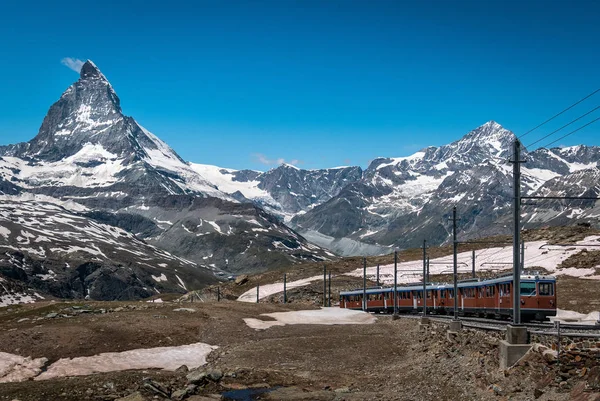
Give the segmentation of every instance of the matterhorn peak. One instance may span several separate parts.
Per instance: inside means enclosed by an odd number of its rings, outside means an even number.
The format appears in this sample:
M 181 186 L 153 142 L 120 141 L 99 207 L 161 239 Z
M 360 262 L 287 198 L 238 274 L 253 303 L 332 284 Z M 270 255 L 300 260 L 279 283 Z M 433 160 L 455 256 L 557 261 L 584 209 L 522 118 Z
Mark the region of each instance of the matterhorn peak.
M 106 77 L 102 74 L 98 68 L 91 60 L 87 60 L 81 68 L 80 73 L 80 79 L 84 80 L 87 79 L 101 79 L 106 80 Z

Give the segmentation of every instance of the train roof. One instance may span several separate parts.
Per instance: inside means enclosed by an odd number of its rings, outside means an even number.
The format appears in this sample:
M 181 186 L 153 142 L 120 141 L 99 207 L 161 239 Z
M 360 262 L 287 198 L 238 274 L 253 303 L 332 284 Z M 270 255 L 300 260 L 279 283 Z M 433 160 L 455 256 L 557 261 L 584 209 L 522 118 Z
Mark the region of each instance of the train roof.
M 471 279 L 462 281 L 457 283 L 457 288 L 471 288 L 494 284 L 507 283 L 512 282 L 513 276 L 511 275 L 507 275 L 495 278 L 482 280 L 478 279 Z M 353 295 L 365 293 L 369 294 L 393 292 L 393 287 L 377 287 L 375 288 L 367 288 L 365 292 L 361 289 L 340 292 L 340 295 Z M 556 276 L 546 275 L 526 274 L 528 275 L 521 275 L 521 280 L 526 282 L 529 281 L 556 281 Z M 453 283 L 427 283 L 426 290 L 449 289 L 453 289 Z M 398 291 L 410 291 L 414 290 L 418 291 L 423 289 L 422 283 L 411 283 L 411 284 L 396 287 Z

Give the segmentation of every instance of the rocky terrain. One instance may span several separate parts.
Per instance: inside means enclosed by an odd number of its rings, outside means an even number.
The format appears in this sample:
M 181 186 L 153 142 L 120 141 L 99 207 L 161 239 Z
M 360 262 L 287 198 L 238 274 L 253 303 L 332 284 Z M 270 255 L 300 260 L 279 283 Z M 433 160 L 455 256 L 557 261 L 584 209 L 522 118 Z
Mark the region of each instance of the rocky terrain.
M 0 294 L 0 307 L 13 303 L 39 300 L 45 297 L 64 298 L 87 298 L 104 300 L 145 298 L 158 293 L 185 293 L 190 288 L 197 288 L 217 281 L 211 268 L 175 256 L 142 241 L 129 232 L 111 225 L 103 224 L 80 213 L 75 213 L 54 204 L 34 201 L 5 201 L 0 204 L 0 248 L 3 252 L 0 256 L 0 280 L 3 290 Z
M 121 303 L 51 304 L 20 307 L 0 313 L 0 351 L 47 358 L 49 364 L 63 357 L 87 356 L 108 351 L 124 351 L 142 347 L 183 345 L 198 341 L 219 346 L 208 355 L 208 364 L 191 372 L 185 367 L 172 371 L 151 370 L 104 373 L 78 377 L 0 384 L 0 400 L 152 400 L 178 400 L 239 399 L 240 394 L 261 394 L 260 399 L 287 400 L 417 400 L 432 399 L 497 400 L 501 399 L 526 400 L 598 400 L 598 367 L 576 368 L 572 374 L 563 372 L 555 360 L 541 355 L 545 348 L 537 348 L 515 367 L 504 371 L 498 370 L 498 334 L 464 329 L 458 336 L 446 337 L 446 324 L 436 323 L 423 332 L 410 317 L 393 320 L 388 316 L 379 316 L 375 324 L 357 325 L 298 325 L 277 327 L 257 331 L 244 324 L 242 319 L 269 312 L 278 312 L 299 309 L 295 305 L 255 304 L 224 301 L 220 303 L 155 304 L 149 303 Z

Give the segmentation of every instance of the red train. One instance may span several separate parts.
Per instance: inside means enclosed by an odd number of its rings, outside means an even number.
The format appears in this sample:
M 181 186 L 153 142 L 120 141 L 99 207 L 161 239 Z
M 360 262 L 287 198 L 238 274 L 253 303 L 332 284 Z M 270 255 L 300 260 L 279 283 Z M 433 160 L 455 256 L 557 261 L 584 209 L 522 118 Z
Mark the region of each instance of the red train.
M 458 283 L 458 311 L 461 316 L 467 315 L 494 318 L 507 318 L 512 316 L 513 298 L 513 283 L 512 275 L 491 279 L 481 280 L 477 279 L 463 280 Z M 535 320 L 545 320 L 550 316 L 556 316 L 556 278 L 552 276 L 532 275 L 522 275 L 520 289 L 521 307 L 521 317 L 522 321 Z M 427 295 L 427 312 L 434 314 L 452 314 L 454 307 L 454 291 L 453 284 L 428 284 L 426 288 Z M 418 312 L 423 310 L 423 283 L 397 287 L 397 308 L 399 312 Z M 393 288 L 379 288 L 366 289 L 366 310 L 379 313 L 384 312 L 390 313 L 394 311 L 393 298 Z M 363 310 L 363 289 L 340 293 L 340 307 L 345 308 Z

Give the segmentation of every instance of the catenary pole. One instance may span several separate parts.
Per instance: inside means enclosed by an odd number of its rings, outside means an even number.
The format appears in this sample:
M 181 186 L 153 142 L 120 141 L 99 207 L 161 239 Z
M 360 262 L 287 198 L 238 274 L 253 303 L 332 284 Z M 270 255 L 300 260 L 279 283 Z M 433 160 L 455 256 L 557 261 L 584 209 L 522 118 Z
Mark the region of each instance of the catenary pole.
M 423 316 L 427 316 L 427 293 L 426 289 L 427 281 L 426 271 L 427 267 L 426 254 L 426 240 L 424 240 L 423 243 Z
M 331 271 L 329 271 L 328 274 L 328 307 L 331 307 Z
M 516 326 L 521 324 L 520 291 L 520 267 L 521 263 L 520 252 L 520 219 L 521 205 L 520 182 L 521 167 L 520 150 L 521 145 L 519 140 L 515 139 L 513 146 L 513 175 L 513 322 Z
M 525 242 L 522 238 L 521 241 L 521 249 L 520 253 L 521 259 L 520 270 L 521 268 L 521 273 L 523 273 L 525 266 L 524 259 L 525 261 Z
M 454 295 L 453 301 L 454 306 L 453 308 L 454 320 L 458 320 L 458 297 L 457 274 L 457 244 L 458 246 L 457 237 L 457 219 L 456 212 L 457 214 L 456 205 L 453 208 L 453 219 L 452 217 L 453 225 L 453 272 L 454 290 L 453 288 Z
M 323 267 L 323 307 L 326 307 L 327 287 L 326 288 L 327 280 L 327 272 L 325 264 Z
M 287 303 L 287 277 L 286 273 L 284 273 L 283 278 L 283 302 L 286 303 Z
M 398 312 L 397 305 L 397 259 L 398 253 L 396 249 L 394 252 L 394 287 L 393 300 L 394 304 L 393 311 L 394 316 L 397 316 Z
M 363 260 L 363 310 L 366 311 L 367 309 L 366 290 L 366 266 L 367 262 L 366 261 L 366 257 L 364 257 Z
M 475 250 L 472 250 L 472 278 L 475 278 L 476 276 L 476 271 L 475 273 L 476 267 L 476 255 Z

